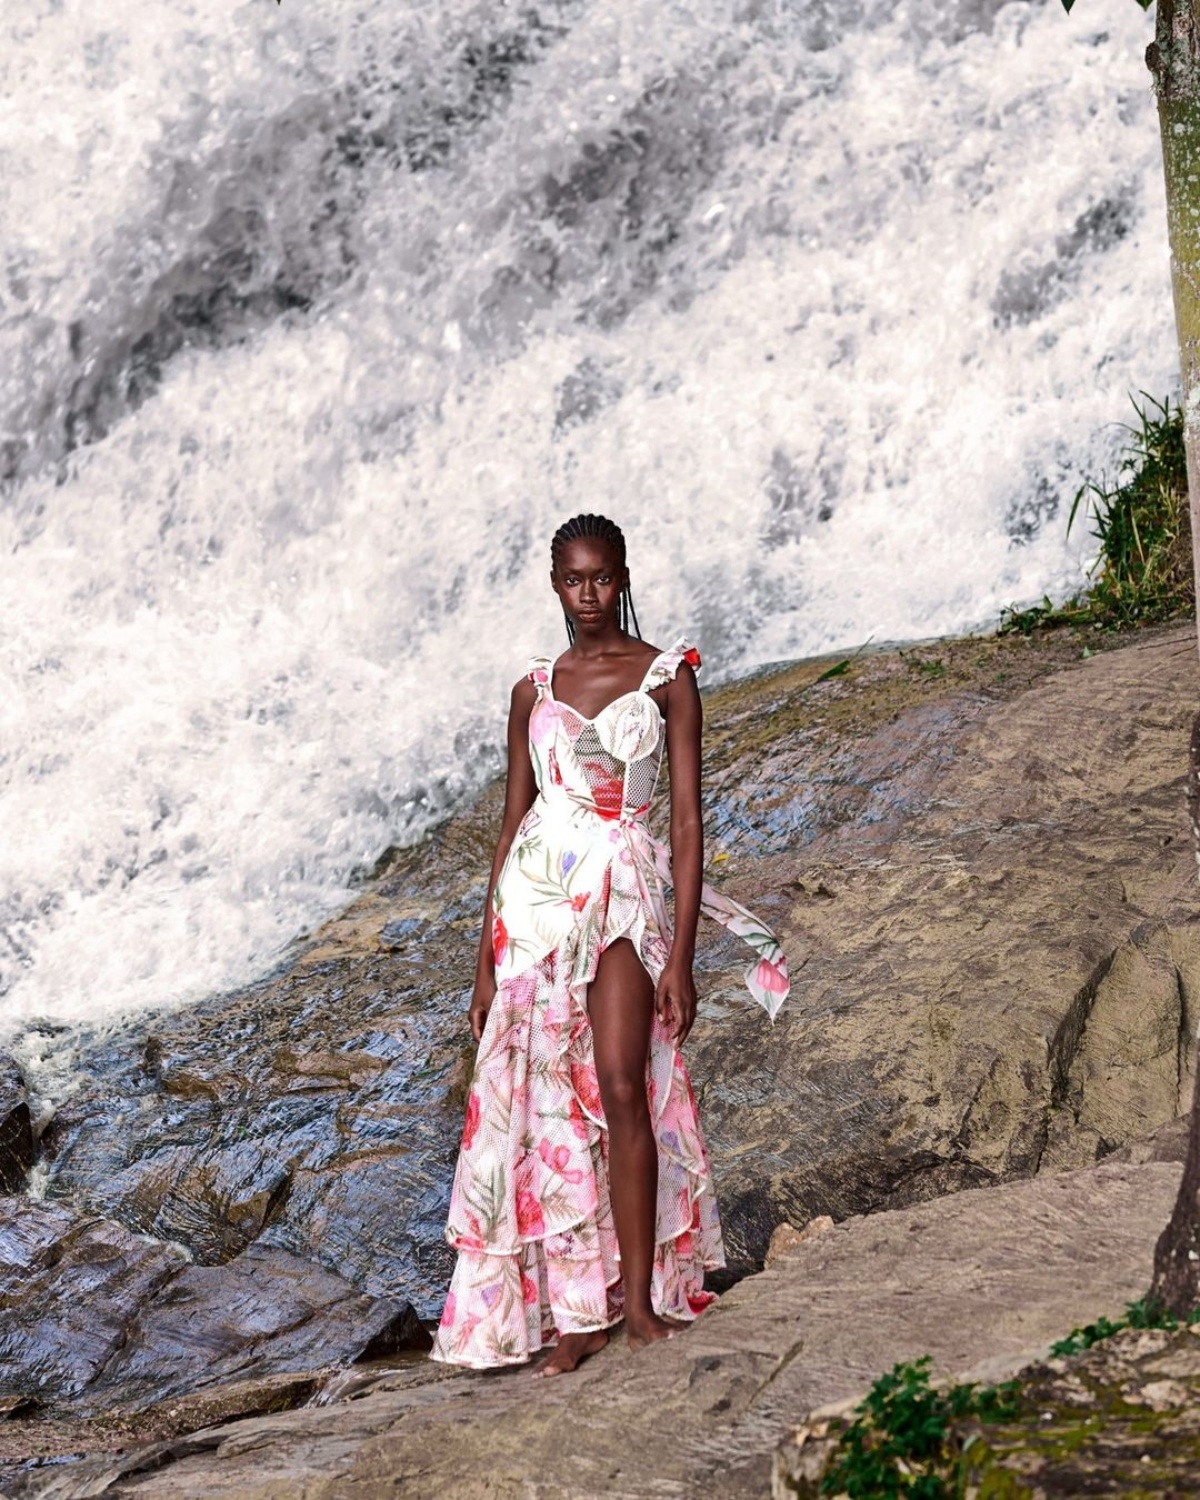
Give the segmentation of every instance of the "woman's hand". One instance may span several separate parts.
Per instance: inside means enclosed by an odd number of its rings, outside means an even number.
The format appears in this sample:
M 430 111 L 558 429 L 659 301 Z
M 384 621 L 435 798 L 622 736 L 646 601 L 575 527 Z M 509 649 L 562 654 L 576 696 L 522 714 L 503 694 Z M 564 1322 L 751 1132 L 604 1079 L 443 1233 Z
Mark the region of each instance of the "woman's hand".
M 477 975 L 468 1012 L 468 1017 L 471 1031 L 476 1043 L 481 1041 L 487 1018 L 495 998 L 497 987 L 494 975 L 489 973 Z
M 655 1008 L 660 1020 L 674 1039 L 677 1046 L 681 1046 L 692 1029 L 697 1009 L 697 997 L 691 963 L 678 960 L 671 957 L 656 987 Z

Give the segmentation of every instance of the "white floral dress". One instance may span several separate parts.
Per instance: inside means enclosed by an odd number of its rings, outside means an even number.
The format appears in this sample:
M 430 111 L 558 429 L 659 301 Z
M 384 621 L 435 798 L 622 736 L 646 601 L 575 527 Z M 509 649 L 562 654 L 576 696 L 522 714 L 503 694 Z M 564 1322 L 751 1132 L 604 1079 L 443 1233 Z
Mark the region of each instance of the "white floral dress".
M 535 657 L 528 670 L 538 692 L 529 727 L 530 752 L 539 790 L 502 867 L 493 897 L 493 941 L 497 990 L 476 1060 L 445 1235 L 459 1253 L 432 1357 L 479 1368 L 522 1362 L 562 1334 L 608 1328 L 623 1315 L 619 1257 L 609 1200 L 607 1134 L 595 1069 L 586 995 L 606 946 L 628 937 L 656 984 L 668 960 L 672 933 L 663 891 L 671 882 L 669 853 L 651 834 L 645 822 L 662 758 L 665 720 L 650 692 L 673 678 L 681 662 L 700 665 L 697 649 L 683 638 L 654 658 L 638 690 L 621 695 L 591 720 L 554 697 L 552 659 Z M 661 1315 L 690 1320 L 713 1299 L 703 1288 L 703 1270 L 724 1265 L 719 1219 L 695 1099 L 683 1060 L 658 1018 L 654 1018 L 646 1084 L 658 1149 L 657 1247 L 652 1280 L 652 1302 Z M 752 914 L 705 886 L 701 910 L 747 941 L 757 956 L 746 976 L 751 992 L 773 1017 L 788 992 L 787 964 L 777 940 Z

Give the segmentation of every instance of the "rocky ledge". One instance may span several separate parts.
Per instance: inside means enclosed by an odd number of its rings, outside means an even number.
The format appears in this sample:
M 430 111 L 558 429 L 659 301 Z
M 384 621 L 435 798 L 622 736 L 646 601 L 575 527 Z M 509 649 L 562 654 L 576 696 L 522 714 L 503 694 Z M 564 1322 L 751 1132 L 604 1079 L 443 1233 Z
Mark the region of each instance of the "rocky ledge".
M 1118 1157 L 1166 1156 L 1191 1089 L 1190 1040 L 1200 1013 L 1200 935 L 1184 797 L 1187 734 L 1198 691 L 1191 627 L 1145 633 L 1124 644 L 1074 634 L 949 642 L 774 669 L 707 695 L 706 804 L 712 876 L 778 926 L 794 961 L 795 997 L 773 1027 L 742 996 L 738 945 L 710 931 L 699 956 L 703 1009 L 690 1045 L 736 1275 L 758 1268 L 775 1225 L 867 1214 Z M 80 1085 L 34 1139 L 20 1079 L 0 1090 L 15 1187 L 33 1160 L 45 1207 L 17 1193 L 0 1219 L 0 1392 L 14 1410 L 35 1399 L 48 1416 L 107 1420 L 131 1391 L 151 1430 L 182 1394 L 298 1374 L 362 1356 L 380 1330 L 436 1312 L 450 1266 L 440 1235 L 471 1057 L 464 1021 L 466 988 L 498 804 L 494 789 L 419 848 L 395 854 L 343 915 L 306 941 L 261 984 L 82 1045 Z M 249 1277 L 283 1287 L 304 1267 L 316 1278 L 302 1300 L 315 1337 L 277 1360 L 255 1329 L 237 1354 L 228 1317 Z M 170 1287 L 195 1310 L 186 1339 L 217 1350 L 210 1361 L 177 1358 Z M 363 1320 L 344 1345 L 331 1336 L 346 1320 L 319 1312 L 358 1299 Z M 26 1240 L 44 1233 L 35 1277 L 25 1275 Z M 106 1281 L 115 1258 L 129 1269 Z

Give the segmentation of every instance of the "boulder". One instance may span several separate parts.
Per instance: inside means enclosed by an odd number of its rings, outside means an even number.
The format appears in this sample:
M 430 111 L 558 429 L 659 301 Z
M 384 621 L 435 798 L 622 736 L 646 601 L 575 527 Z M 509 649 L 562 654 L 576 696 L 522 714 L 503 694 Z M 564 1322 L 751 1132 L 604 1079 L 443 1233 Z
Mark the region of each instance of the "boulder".
M 0 1192 L 11 1193 L 19 1191 L 23 1187 L 34 1159 L 34 1144 L 31 1117 L 24 1078 L 19 1066 L 12 1058 L 0 1054 Z
M 182 1249 L 134 1233 L 113 1220 L 84 1217 L 63 1206 L 0 1199 L 0 1395 L 35 1398 L 49 1408 L 67 1402 L 92 1411 L 118 1406 L 127 1412 L 197 1388 L 318 1369 L 430 1346 L 429 1336 L 406 1303 L 367 1296 L 315 1263 L 274 1247 L 253 1246 L 223 1266 L 190 1265 Z

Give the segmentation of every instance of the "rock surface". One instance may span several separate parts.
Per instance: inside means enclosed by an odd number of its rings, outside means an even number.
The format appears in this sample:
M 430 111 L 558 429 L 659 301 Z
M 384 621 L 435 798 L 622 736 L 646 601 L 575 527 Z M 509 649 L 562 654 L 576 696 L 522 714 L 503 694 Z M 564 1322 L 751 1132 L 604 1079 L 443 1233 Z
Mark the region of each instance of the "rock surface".
M 428 1364 L 383 1376 L 328 1404 L 234 1423 L 56 1469 L 7 1475 L 3 1490 L 15 1500 L 127 1493 L 146 1499 L 334 1500 L 402 1495 L 408 1500 L 644 1500 L 646 1496 L 766 1500 L 775 1449 L 814 1406 L 855 1396 L 891 1364 L 930 1352 L 944 1376 L 996 1378 L 1015 1371 L 1072 1328 L 1103 1313 L 1114 1317 L 1147 1286 L 1154 1241 L 1171 1208 L 1180 1173 L 1174 1164 L 1106 1164 L 1086 1170 L 957 1194 L 924 1205 L 850 1220 L 806 1240 L 767 1271 L 741 1282 L 684 1334 L 635 1356 L 618 1340 L 570 1376 L 538 1383 L 525 1370 L 492 1375 L 453 1373 Z
M 17 1192 L 23 1187 L 34 1158 L 34 1144 L 30 1109 L 23 1075 L 13 1059 L 0 1054 L 0 1192 Z
M 1188 1500 L 1200 1492 L 1200 1327 L 1171 1330 L 1124 1329 L 1076 1356 L 1041 1361 L 1018 1372 L 1015 1415 L 1001 1422 L 963 1421 L 956 1425 L 958 1443 L 972 1437 L 973 1478 L 1010 1500 L 1051 1500 L 1082 1495 L 1119 1495 L 1131 1500 Z M 839 1422 L 806 1424 L 777 1450 L 772 1478 L 772 1500 L 818 1500 L 820 1485 L 836 1447 Z
M 706 700 L 709 849 L 714 876 L 780 927 L 796 968 L 795 996 L 774 1027 L 742 997 L 743 955 L 732 940 L 702 931 L 700 1018 L 689 1046 L 715 1162 L 731 1260 L 740 1272 L 760 1266 L 774 1225 L 885 1208 L 967 1186 L 1087 1163 L 1176 1118 L 1190 1093 L 1188 1037 L 1200 1013 L 1200 944 L 1183 795 L 1189 717 L 1198 692 L 1194 640 L 1181 628 L 1079 661 L 1079 639 L 965 641 L 859 658 L 844 675 L 821 681 L 822 662 L 791 667 L 716 691 Z M 440 1236 L 472 1055 L 463 1015 L 498 798 L 494 790 L 425 845 L 399 855 L 387 874 L 270 980 L 100 1043 L 84 1054 L 90 1083 L 62 1108 L 51 1133 L 52 1195 L 187 1247 L 200 1263 L 219 1264 L 257 1240 L 312 1257 L 371 1294 L 409 1298 L 424 1316 L 436 1314 L 451 1265 Z
M 76 1409 L 93 1411 L 117 1404 L 126 1412 L 193 1389 L 236 1380 L 257 1379 L 428 1346 L 428 1336 L 407 1305 L 366 1297 L 335 1275 L 286 1251 L 255 1245 L 219 1268 L 189 1265 L 181 1249 L 139 1236 L 109 1219 L 84 1218 L 58 1205 L 35 1204 L 10 1198 L 0 1201 L 0 1394 L 56 1410 L 73 1398 Z
M 761 1266 L 773 1227 L 915 1203 L 965 1187 L 1076 1167 L 1170 1129 L 1191 1093 L 1189 1039 L 1200 1016 L 1200 938 L 1183 792 L 1197 675 L 1193 633 L 1186 628 L 1148 633 L 1082 661 L 1083 637 L 970 640 L 861 656 L 834 678 L 817 662 L 775 670 L 707 696 L 706 803 L 712 876 L 778 926 L 794 961 L 795 996 L 773 1028 L 743 995 L 739 946 L 708 931 L 698 959 L 702 1013 L 688 1045 L 709 1137 L 734 1272 Z M 441 1232 L 471 1060 L 464 1005 L 499 800 L 495 788 L 421 847 L 398 854 L 353 905 L 258 985 L 82 1045 L 84 1078 L 42 1137 L 51 1199 L 81 1221 L 101 1219 L 193 1257 L 191 1277 L 270 1254 L 327 1270 L 363 1294 L 437 1313 L 451 1267 Z M 220 1308 L 210 1302 L 215 1357 L 225 1358 Z M 321 1366 L 341 1356 L 314 1343 L 303 1357 Z M 100 1359 L 109 1333 L 101 1317 L 94 1340 Z

